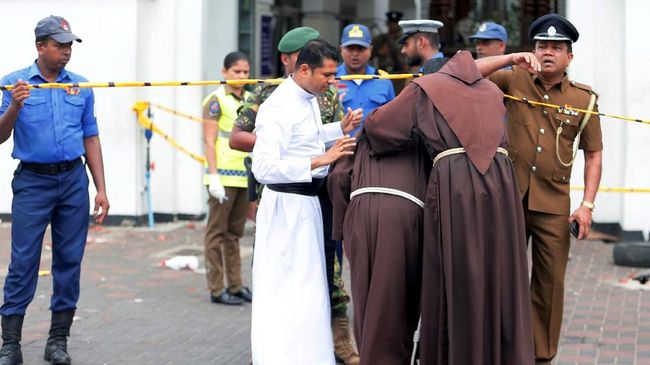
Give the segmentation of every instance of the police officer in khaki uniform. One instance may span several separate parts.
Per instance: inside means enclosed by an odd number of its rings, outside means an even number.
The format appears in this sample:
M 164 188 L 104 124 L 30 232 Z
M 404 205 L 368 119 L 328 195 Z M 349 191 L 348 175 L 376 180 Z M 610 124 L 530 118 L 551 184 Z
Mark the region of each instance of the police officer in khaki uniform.
M 570 248 L 570 222 L 577 221 L 579 225 L 578 239 L 584 239 L 589 233 L 596 194 L 600 182 L 603 144 L 599 116 L 574 111 L 564 106 L 597 111 L 595 92 L 588 86 L 570 80 L 565 71 L 573 58 L 572 45 L 579 37 L 578 31 L 568 20 L 556 14 L 549 14 L 539 18 L 530 25 L 529 34 L 535 44 L 533 54 L 515 54 L 485 58 L 477 61 L 480 71 L 486 75 L 508 64 L 528 64 L 529 68 L 514 66 L 512 70 L 503 70 L 493 73 L 490 77 L 505 93 L 513 96 L 563 106 L 559 108 L 533 106 L 523 102 L 507 100 L 506 104 L 508 113 L 509 153 L 514 163 L 523 203 L 528 237 L 532 239 L 532 269 L 531 288 L 536 364 L 549 364 L 556 354 L 562 321 L 565 272 Z M 579 207 L 570 215 L 569 183 L 572 163 L 575 157 L 574 142 L 584 151 L 585 166 L 583 171 L 585 184 L 583 200 Z M 539 67 L 530 67 L 534 63 Z

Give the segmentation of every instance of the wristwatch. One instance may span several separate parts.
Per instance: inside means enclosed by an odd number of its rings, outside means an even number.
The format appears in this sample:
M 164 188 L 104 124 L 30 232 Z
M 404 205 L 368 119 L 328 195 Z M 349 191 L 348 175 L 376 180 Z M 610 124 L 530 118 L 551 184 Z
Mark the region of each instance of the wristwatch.
M 586 201 L 582 201 L 581 206 L 583 206 L 589 209 L 593 212 L 593 211 L 595 207 L 594 203 Z

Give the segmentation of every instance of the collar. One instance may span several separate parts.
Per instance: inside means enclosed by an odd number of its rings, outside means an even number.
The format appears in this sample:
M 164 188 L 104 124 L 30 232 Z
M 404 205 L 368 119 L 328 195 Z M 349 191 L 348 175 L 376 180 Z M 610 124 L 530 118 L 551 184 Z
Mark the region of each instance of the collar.
M 245 99 L 245 95 L 246 91 L 244 88 L 241 96 L 238 95 L 231 91 L 229 91 L 228 85 L 224 85 L 224 90 L 226 95 L 231 95 L 236 99 L 239 101 L 241 101 Z
M 444 58 L 444 54 L 442 52 L 438 51 L 437 53 L 433 55 L 430 59 L 424 62 L 420 67 L 418 72 L 421 73 L 423 72 L 423 68 L 424 64 L 425 63 L 432 59 Z
M 297 94 L 303 99 L 308 101 L 316 96 L 312 94 L 305 90 L 295 82 L 293 78 L 293 74 L 290 74 L 286 81 L 290 88 L 294 89 Z
M 337 75 L 339 76 L 348 75 L 347 68 L 344 62 L 337 67 Z M 366 75 L 373 75 L 376 73 L 376 69 L 370 65 L 366 65 L 365 72 Z
M 38 69 L 37 61 L 35 60 L 30 67 L 29 74 L 29 76 L 28 74 L 30 80 L 35 77 L 37 76 L 45 82 L 47 82 L 47 81 L 42 74 L 39 68 Z M 60 71 L 58 76 L 57 77 L 56 82 L 60 82 L 64 80 L 70 79 L 70 77 L 68 73 L 65 69 L 65 68 Z
M 552 88 L 556 87 L 560 89 L 561 93 L 564 93 L 569 86 L 570 85 L 570 81 L 566 72 L 565 72 L 563 77 L 561 81 L 553 86 Z M 533 75 L 531 75 L 533 83 L 538 84 L 543 86 L 542 82 L 537 73 Z

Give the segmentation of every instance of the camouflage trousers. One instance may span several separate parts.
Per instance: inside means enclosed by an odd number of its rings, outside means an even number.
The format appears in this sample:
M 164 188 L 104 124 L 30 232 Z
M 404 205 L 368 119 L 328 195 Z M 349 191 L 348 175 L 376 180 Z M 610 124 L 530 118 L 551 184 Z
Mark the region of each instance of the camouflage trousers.
M 345 315 L 347 311 L 347 305 L 350 301 L 350 298 L 344 287 L 344 283 L 342 279 L 342 273 L 341 266 L 338 259 L 336 257 L 334 261 L 333 276 L 333 289 L 330 298 L 331 311 L 332 317 Z

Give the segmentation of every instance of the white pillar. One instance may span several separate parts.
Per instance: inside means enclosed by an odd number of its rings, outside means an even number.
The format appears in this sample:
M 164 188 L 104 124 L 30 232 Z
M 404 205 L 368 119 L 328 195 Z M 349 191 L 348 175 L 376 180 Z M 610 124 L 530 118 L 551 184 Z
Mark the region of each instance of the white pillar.
M 649 118 L 650 93 L 648 93 L 648 60 L 650 60 L 650 48 L 646 46 L 647 16 L 650 12 L 650 3 L 646 0 L 626 0 L 625 5 L 625 21 L 622 27 L 609 29 L 624 29 L 623 50 L 620 54 L 624 61 L 624 68 L 626 72 L 620 74 L 624 81 L 624 93 L 626 106 L 621 112 L 628 115 L 645 119 Z M 637 187 L 650 188 L 650 126 L 625 122 L 618 122 L 626 124 L 625 165 L 625 183 L 631 187 Z M 624 200 L 624 221 L 623 228 L 631 230 L 642 230 L 647 234 L 650 229 L 650 215 L 647 208 L 650 204 L 650 194 L 626 194 Z
M 624 28 L 624 10 L 619 0 L 604 0 L 597 3 L 587 0 L 574 0 L 567 3 L 567 17 L 576 27 L 580 33 L 579 39 L 573 46 L 574 58 L 569 69 L 569 77 L 573 80 L 590 85 L 599 95 L 598 105 L 600 110 L 612 113 L 621 112 L 625 108 L 624 91 L 624 62 L 623 58 L 625 33 Z M 601 186 L 621 186 L 625 184 L 625 151 L 626 139 L 625 132 L 628 125 L 623 122 L 609 118 L 601 118 L 604 148 L 603 157 L 603 171 Z M 597 208 L 594 215 L 594 220 L 600 223 L 609 222 L 621 222 L 623 218 L 623 195 L 619 193 L 598 193 L 596 201 Z M 574 165 L 571 185 L 584 185 L 583 173 L 584 169 L 583 153 L 581 151 Z M 572 210 L 578 207 L 583 197 L 583 192 L 572 192 Z M 602 22 L 598 20 L 607 18 L 607 29 L 616 29 L 619 31 L 604 31 Z M 607 51 L 602 48 L 608 44 Z
M 340 0 L 302 0 L 302 10 L 304 15 L 302 21 L 302 25 L 312 27 L 320 32 L 321 38 L 333 45 L 339 45 L 341 28 L 340 27 L 340 21 L 337 15 L 340 9 Z

